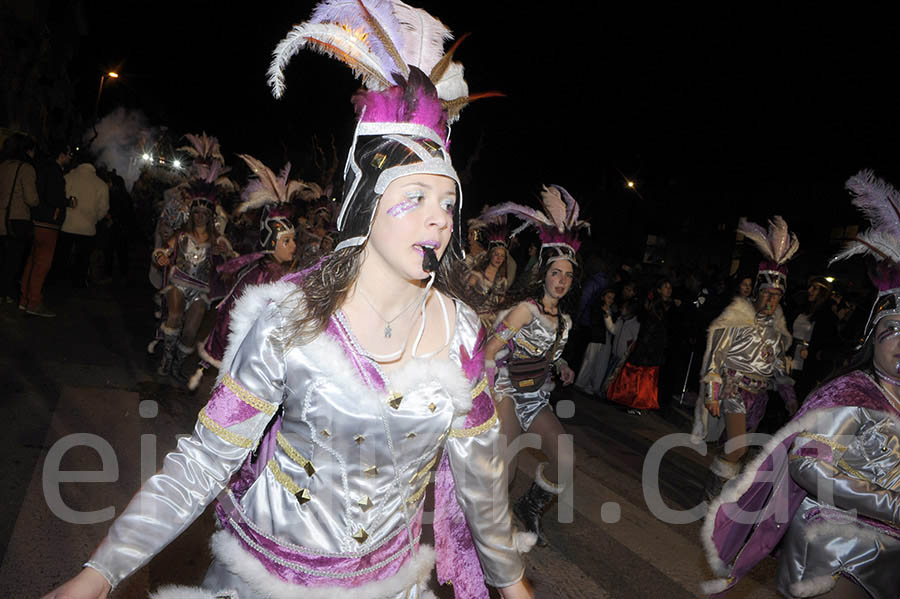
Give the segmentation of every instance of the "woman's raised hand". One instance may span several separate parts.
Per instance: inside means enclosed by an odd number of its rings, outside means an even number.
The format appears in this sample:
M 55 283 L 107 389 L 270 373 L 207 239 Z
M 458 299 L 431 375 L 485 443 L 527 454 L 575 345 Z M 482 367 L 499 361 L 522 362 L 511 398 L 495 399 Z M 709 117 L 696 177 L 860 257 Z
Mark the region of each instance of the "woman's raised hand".
M 45 595 L 40 599 L 107 599 L 112 585 L 96 570 L 86 566 L 80 573 L 56 589 Z

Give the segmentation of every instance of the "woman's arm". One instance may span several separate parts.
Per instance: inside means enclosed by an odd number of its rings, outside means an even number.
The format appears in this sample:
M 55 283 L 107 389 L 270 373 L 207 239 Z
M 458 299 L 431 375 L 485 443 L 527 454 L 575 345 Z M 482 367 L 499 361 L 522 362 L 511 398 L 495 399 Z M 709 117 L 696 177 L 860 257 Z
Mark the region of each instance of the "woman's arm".
M 521 302 L 510 312 L 502 319 L 495 323 L 491 336 L 485 345 L 484 355 L 486 360 L 494 360 L 498 351 L 504 347 L 512 336 L 522 327 L 530 323 L 534 317 L 527 303 Z

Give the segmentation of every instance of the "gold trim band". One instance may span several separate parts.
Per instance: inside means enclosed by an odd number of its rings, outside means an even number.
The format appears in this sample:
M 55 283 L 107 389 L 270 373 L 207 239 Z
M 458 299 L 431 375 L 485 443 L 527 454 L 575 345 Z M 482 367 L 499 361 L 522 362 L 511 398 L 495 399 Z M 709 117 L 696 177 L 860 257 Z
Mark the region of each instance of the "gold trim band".
M 279 446 L 288 456 L 292 460 L 300 465 L 306 471 L 307 475 L 311 477 L 315 473 L 315 469 L 311 462 L 299 453 L 288 441 L 279 430 L 276 436 L 276 440 Z
M 475 399 L 479 395 L 487 388 L 488 382 L 487 378 L 485 375 L 478 384 L 471 390 L 470 395 L 471 399 Z
M 198 415 L 198 421 L 215 434 L 227 442 L 238 447 L 245 448 L 251 448 L 254 444 L 253 440 L 229 431 L 217 423 L 210 417 L 206 413 L 205 408 L 202 408 Z
M 268 415 L 272 415 L 278 410 L 276 406 L 257 397 L 244 388 L 227 373 L 222 380 L 222 384 L 232 391 L 235 395 L 245 403 L 258 410 Z
M 450 437 L 457 438 L 463 438 L 476 436 L 485 432 L 493 426 L 498 419 L 496 408 L 491 417 L 482 424 L 475 427 L 464 429 L 450 429 Z

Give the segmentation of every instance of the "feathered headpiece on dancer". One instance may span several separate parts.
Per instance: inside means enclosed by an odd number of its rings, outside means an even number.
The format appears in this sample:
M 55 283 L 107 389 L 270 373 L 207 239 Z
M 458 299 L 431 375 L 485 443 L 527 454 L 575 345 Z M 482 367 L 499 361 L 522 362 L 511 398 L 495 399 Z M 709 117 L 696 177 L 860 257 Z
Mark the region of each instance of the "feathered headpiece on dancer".
M 485 219 L 484 215 L 492 207 L 485 207 L 480 217 L 468 220 L 468 227 L 476 229 L 480 231 L 480 236 L 488 246 L 488 250 L 494 247 L 499 247 L 508 248 L 509 240 L 510 237 L 507 224 L 507 214 L 502 214 Z
M 473 99 L 495 94 L 469 95 L 461 64 L 451 59 L 463 36 L 445 54 L 444 43 L 453 37 L 446 26 L 426 12 L 396 0 L 325 0 L 317 5 L 308 21 L 294 26 L 286 38 L 277 45 L 269 72 L 269 82 L 276 98 L 285 92 L 284 70 L 291 58 L 301 49 L 308 48 L 337 59 L 349 66 L 366 87 L 353 97 L 358 123 L 344 172 L 344 196 L 337 222 L 339 242 L 335 250 L 364 244 L 368 238 L 379 198 L 395 178 L 415 173 L 444 175 L 456 181 L 458 200 L 450 249 L 461 255 L 459 218 L 462 202 L 461 188 L 448 151 L 449 124 L 457 119 L 462 108 Z
M 787 224 L 782 217 L 776 215 L 769 222 L 768 230 L 741 217 L 737 230 L 754 243 L 762 254 L 765 259 L 759 264 L 755 288 L 756 292 L 766 289 L 779 289 L 783 294 L 786 290 L 788 268 L 786 264 L 796 253 L 799 248 L 799 241 L 796 234 L 790 232 Z
M 184 134 L 190 144 L 177 148 L 187 153 L 192 157 L 192 169 L 193 175 L 187 186 L 186 194 L 191 200 L 190 210 L 205 209 L 215 214 L 218 203 L 217 192 L 219 187 L 232 189 L 232 182 L 225 176 L 231 169 L 224 165 L 224 161 L 217 138 L 210 136 L 204 132 L 198 135 Z
M 279 238 L 283 235 L 295 235 L 295 229 L 292 221 L 293 213 L 292 200 L 296 194 L 301 200 L 309 202 L 318 199 L 322 194 L 321 188 L 316 183 L 309 183 L 299 180 L 289 180 L 290 163 L 286 164 L 277 176 L 265 164 L 249 155 L 239 154 L 251 170 L 254 176 L 241 194 L 242 203 L 236 208 L 237 215 L 248 210 L 261 208 L 259 243 L 264 253 L 272 253 Z
M 540 196 L 545 212 L 511 202 L 506 202 L 486 211 L 480 218 L 486 219 L 505 214 L 513 214 L 525 222 L 511 233 L 514 236 L 529 226 L 537 228 L 542 246 L 540 252 L 541 261 L 549 263 L 561 259 L 569 260 L 573 265 L 577 265 L 577 252 L 581 244 L 578 234 L 581 229 L 590 229 L 590 223 L 579 219 L 580 208 L 575 199 L 560 185 L 543 186 Z
M 866 339 L 884 316 L 900 314 L 900 192 L 884 180 L 877 178 L 871 170 L 863 170 L 848 179 L 845 186 L 853 196 L 852 202 L 870 222 L 870 228 L 856 235 L 843 250 L 831 259 L 831 263 L 857 255 L 871 256 L 875 262 L 874 267 L 869 270 L 869 276 L 879 293 L 871 312 L 865 331 Z

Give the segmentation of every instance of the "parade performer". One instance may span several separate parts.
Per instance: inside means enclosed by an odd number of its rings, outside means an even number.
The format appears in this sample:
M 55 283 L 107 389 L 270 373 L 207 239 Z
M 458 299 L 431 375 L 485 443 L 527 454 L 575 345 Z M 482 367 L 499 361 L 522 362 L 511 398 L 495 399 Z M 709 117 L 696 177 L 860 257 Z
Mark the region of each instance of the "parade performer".
M 506 293 L 514 281 L 516 272 L 516 263 L 509 254 L 508 242 L 509 238 L 505 214 L 489 220 L 477 219 L 480 223 L 479 229 L 485 237 L 488 243 L 488 249 L 477 259 L 471 269 L 467 284 L 475 290 L 477 294 L 485 300 L 482 304 L 487 312 L 492 313 L 495 308 L 501 304 Z
M 230 339 L 217 387 L 200 415 L 192 437 L 185 438 L 117 520 L 78 578 L 47 597 L 98 597 L 147 562 L 218 497 L 219 530 L 212 539 L 213 562 L 203 583 L 204 594 L 191 595 L 182 587 L 161 591 L 156 597 L 321 598 L 350 593 L 359 598 L 419 599 L 434 596 L 425 587 L 437 555 L 438 581 L 451 582 L 457 598 L 488 598 L 484 582 L 499 588 L 502 598 L 530 597 L 509 513 L 502 455 L 494 450 L 500 427 L 485 378 L 477 314 L 454 298 L 464 286 L 460 231 L 461 187 L 447 150 L 448 122 L 469 99 L 459 66 L 441 48 L 450 31 L 427 13 L 398 2 L 380 4 L 331 1 L 318 4 L 311 20 L 296 26 L 278 47 L 271 72 L 276 95 L 283 91 L 282 69 L 299 47 L 310 46 L 340 57 L 361 73 L 368 88 L 354 96 L 359 120 L 345 170 L 338 246 L 315 266 L 276 283 L 247 289 L 232 311 Z M 434 549 L 420 545 L 425 492 L 439 457 L 435 484 Z
M 791 380 L 787 375 L 785 354 L 792 341 L 780 304 L 787 282 L 787 263 L 800 247 L 796 234 L 790 233 L 786 222 L 778 215 L 770 221 L 768 231 L 742 218 L 737 230 L 757 245 L 766 260 L 760 263 L 752 298 L 735 296 L 731 304 L 709 325 L 707 346 L 701 368 L 701 390 L 695 411 L 695 419 L 692 435 L 695 443 L 718 440 L 724 428 L 729 441 L 755 431 L 765 413 L 769 388 L 776 388 L 784 400 L 789 413 L 793 413 L 797 407 Z M 707 486 L 707 495 L 712 498 L 719 493 L 724 482 L 733 478 L 740 472 L 742 462 L 748 447 L 744 445 L 725 452 L 713 460 Z
M 179 383 L 187 383 L 187 378 L 181 373 L 185 359 L 194 352 L 196 336 L 211 301 L 209 295 L 214 270 L 212 254 L 229 255 L 230 247 L 226 240 L 216 232 L 214 224 L 216 198 L 213 183 L 219 171 L 215 168 L 210 170 L 208 178 L 196 180 L 186 192 L 190 199 L 190 220 L 182 226 L 181 230 L 172 236 L 164 247 L 158 248 L 152 253 L 152 262 L 167 271 L 167 285 L 158 292 L 165 297 L 165 320 L 160 324 L 158 332 L 163 342 L 163 349 L 157 373 L 163 376 L 171 374 Z
M 573 198 L 560 186 L 543 187 L 541 198 L 546 213 L 512 203 L 504 203 L 484 214 L 514 214 L 524 219 L 527 226 L 535 226 L 540 230 L 541 247 L 538 274 L 525 288 L 526 298 L 497 314 L 492 336 L 485 345 L 486 368 L 496 372 L 494 394 L 507 444 L 524 431 L 541 435 L 541 449 L 551 460 L 538 465 L 534 482 L 524 496 L 515 503 L 515 513 L 527 528 L 541 539 L 541 520 L 544 511 L 554 497 L 564 492 L 566 482 L 560 476 L 572 472 L 574 457 L 569 446 L 560 445 L 557 438 L 565 432 L 549 405 L 550 395 L 555 386 L 550 370 L 555 367 L 564 385 L 572 384 L 575 374 L 561 357 L 572 325 L 564 300 L 572 288 L 577 268 L 578 230 L 589 225 L 578 219 L 579 207 Z M 514 473 L 514 460 L 509 465 Z
M 260 208 L 258 252 L 243 255 L 224 264 L 217 269 L 221 274 L 234 274 L 234 281 L 229 292 L 217 307 L 216 321 L 212 331 L 205 341 L 197 345 L 201 362 L 188 384 L 189 389 L 194 390 L 198 386 L 204 370 L 209 365 L 219 369 L 227 346 L 231 310 L 247 286 L 274 282 L 297 268 L 295 230 L 292 220 L 293 214 L 292 199 L 297 196 L 306 201 L 318 198 L 322 193 L 318 185 L 296 180 L 289 181 L 290 164 L 286 165 L 277 176 L 265 165 L 251 156 L 238 154 L 248 164 L 254 176 L 242 194 L 243 201 L 235 210 L 236 215 Z
M 846 368 L 810 394 L 793 419 L 767 442 L 762 452 L 710 507 L 702 532 L 708 561 L 718 578 L 704 584 L 704 591 L 721 597 L 780 543 L 775 587 L 784 597 L 870 597 L 876 599 L 895 599 L 900 591 L 900 570 L 896 569 L 900 552 L 900 337 L 900 193 L 866 170 L 848 180 L 847 186 L 855 196 L 853 202 L 871 219 L 873 227 L 859 235 L 835 260 L 868 253 L 878 262 L 870 275 L 879 292 L 865 330 L 865 342 Z

